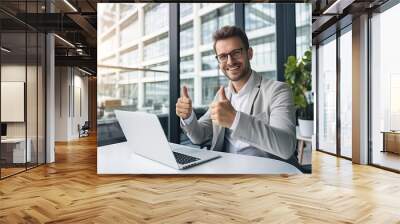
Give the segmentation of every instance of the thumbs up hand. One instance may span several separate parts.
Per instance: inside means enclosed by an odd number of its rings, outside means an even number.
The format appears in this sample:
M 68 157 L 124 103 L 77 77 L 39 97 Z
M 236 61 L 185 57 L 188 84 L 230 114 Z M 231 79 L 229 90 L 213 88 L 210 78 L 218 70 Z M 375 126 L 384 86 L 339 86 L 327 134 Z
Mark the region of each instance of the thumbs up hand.
M 178 116 L 185 120 L 185 119 L 189 118 L 192 112 L 192 102 L 188 94 L 188 90 L 186 86 L 183 86 L 182 89 L 181 96 L 178 100 L 176 104 L 176 112 L 177 116 Z
M 236 111 L 233 107 L 230 102 L 227 98 L 225 94 L 224 88 L 225 87 L 221 86 L 218 93 L 219 95 L 219 100 L 212 103 L 210 107 L 211 109 L 211 117 L 212 121 L 218 125 L 219 125 L 226 128 L 230 128 L 231 127 L 236 115 Z

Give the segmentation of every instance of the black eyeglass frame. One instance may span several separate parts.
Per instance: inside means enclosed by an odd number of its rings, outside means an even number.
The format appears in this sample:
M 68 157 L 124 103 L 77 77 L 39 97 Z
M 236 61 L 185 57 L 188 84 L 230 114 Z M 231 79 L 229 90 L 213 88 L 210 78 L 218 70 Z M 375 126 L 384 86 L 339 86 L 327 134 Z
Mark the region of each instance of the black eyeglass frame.
M 243 46 L 242 48 L 238 48 L 233 50 L 228 53 L 223 53 L 215 56 L 215 57 L 219 63 L 224 63 L 228 60 L 228 56 L 232 57 L 231 58 L 236 60 L 240 58 L 241 56 L 242 58 L 243 50 Z M 239 49 L 238 55 L 240 56 L 235 57 L 231 54 L 236 53 L 235 51 L 238 51 Z M 222 60 L 219 58 L 223 56 L 226 56 L 226 59 L 224 60 Z

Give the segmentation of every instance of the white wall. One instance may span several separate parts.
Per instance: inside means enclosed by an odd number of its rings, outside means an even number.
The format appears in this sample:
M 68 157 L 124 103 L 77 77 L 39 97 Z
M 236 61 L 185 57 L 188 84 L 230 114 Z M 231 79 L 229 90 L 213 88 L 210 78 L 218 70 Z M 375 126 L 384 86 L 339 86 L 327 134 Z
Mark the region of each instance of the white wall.
M 88 121 L 88 79 L 87 77 L 83 77 L 75 73 L 74 78 L 74 84 L 73 82 L 75 92 L 72 94 L 76 94 L 75 95 L 71 97 L 75 100 L 75 105 L 73 109 L 72 107 L 72 115 L 73 119 L 71 121 L 71 128 L 72 126 L 71 134 L 73 138 L 77 138 L 79 137 L 78 128 L 78 123 L 81 127 L 83 125 L 85 121 Z
M 68 110 L 68 102 L 69 98 L 68 94 L 69 82 L 70 84 L 68 73 L 68 67 L 56 67 L 55 70 L 55 141 L 68 141 L 68 115 L 69 117 Z
M 88 119 L 88 78 L 83 76 L 83 73 L 74 68 L 68 67 L 56 67 L 55 100 L 55 141 L 67 141 L 79 138 L 78 125 L 83 125 Z

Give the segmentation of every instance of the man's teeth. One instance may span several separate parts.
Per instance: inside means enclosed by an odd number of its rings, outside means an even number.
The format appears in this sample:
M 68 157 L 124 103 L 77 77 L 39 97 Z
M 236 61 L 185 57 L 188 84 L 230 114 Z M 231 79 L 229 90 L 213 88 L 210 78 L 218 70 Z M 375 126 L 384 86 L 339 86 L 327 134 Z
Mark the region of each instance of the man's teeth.
M 238 66 L 233 67 L 229 68 L 229 70 L 236 70 L 240 67 Z

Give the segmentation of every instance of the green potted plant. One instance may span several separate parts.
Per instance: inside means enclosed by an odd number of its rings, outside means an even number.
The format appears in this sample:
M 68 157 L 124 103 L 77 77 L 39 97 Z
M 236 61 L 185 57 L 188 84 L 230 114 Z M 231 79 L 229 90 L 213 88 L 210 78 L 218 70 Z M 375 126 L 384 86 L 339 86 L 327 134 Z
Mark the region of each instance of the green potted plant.
M 299 126 L 300 135 L 306 137 L 311 137 L 313 133 L 313 98 L 311 90 L 312 87 L 311 82 L 311 51 L 307 50 L 304 54 L 304 56 L 298 59 L 294 56 L 289 56 L 286 64 L 285 65 L 285 77 L 286 81 L 289 85 L 292 90 L 294 99 L 294 103 L 296 108 L 296 116 L 298 120 Z

